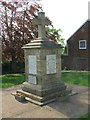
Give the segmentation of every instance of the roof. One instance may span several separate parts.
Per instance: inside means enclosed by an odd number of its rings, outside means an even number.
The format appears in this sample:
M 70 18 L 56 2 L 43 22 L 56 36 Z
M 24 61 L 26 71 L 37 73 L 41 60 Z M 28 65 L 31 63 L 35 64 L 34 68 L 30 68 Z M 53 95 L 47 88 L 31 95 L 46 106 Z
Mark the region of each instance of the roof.
M 71 35 L 67 40 L 67 41 L 71 39 L 75 33 L 76 33 L 88 22 L 90 22 L 90 19 L 87 20 L 83 23 L 85 24 L 83 24 Z

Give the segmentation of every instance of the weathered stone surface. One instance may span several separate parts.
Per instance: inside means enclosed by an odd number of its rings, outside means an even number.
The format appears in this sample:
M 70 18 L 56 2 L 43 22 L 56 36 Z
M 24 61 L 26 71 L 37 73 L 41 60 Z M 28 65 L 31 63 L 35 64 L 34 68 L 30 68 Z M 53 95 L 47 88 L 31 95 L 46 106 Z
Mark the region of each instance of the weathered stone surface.
M 32 84 L 32 85 L 27 82 L 25 82 L 24 84 L 23 82 L 22 89 L 22 90 L 36 95 L 41 96 L 46 96 L 52 94 L 56 93 L 54 94 L 62 92 L 66 90 L 66 86 L 63 84 L 56 84 L 56 85 L 52 83 L 52 87 L 51 85 L 48 85 L 48 89 L 46 86 L 42 87 L 41 85 L 41 88 L 38 84 L 35 88 L 35 85 Z
M 25 52 L 25 69 L 26 81 L 22 86 L 22 91 L 21 93 L 27 96 L 27 93 L 30 101 L 32 98 L 32 102 L 38 103 L 39 101 L 42 104 L 48 103 L 48 101 L 52 101 L 57 99 L 58 95 L 59 96 L 65 95 L 65 93 L 70 93 L 66 90 L 66 86 L 61 80 L 61 55 L 60 51 L 61 45 L 53 41 L 47 39 L 45 35 L 45 24 L 50 24 L 47 22 L 45 22 L 45 18 L 44 13 L 40 12 L 38 18 L 37 18 L 34 19 L 34 23 L 38 25 L 39 30 L 38 33 L 39 38 L 35 40 L 31 41 L 31 43 L 27 44 L 23 47 Z M 39 97 L 42 97 L 42 99 L 36 99 Z M 44 21 L 41 20 L 43 19 Z M 36 95 L 37 97 L 35 97 Z M 36 23 L 35 22 L 36 20 Z
M 50 25 L 51 23 L 51 21 L 47 19 L 45 19 L 45 13 L 44 12 L 40 12 L 39 14 L 38 12 L 38 17 L 33 19 L 33 23 L 34 25 L 38 25 L 38 38 L 41 39 L 45 39 L 46 38 L 45 31 L 45 25 Z

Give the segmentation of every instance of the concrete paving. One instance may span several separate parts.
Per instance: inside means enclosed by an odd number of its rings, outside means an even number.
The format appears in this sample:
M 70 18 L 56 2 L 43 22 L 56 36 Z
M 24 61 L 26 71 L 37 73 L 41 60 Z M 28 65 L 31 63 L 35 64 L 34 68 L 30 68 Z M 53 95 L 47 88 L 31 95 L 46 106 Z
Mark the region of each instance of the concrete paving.
M 36 105 L 29 102 L 23 103 L 18 102 L 15 98 L 15 97 L 10 94 L 14 92 L 19 89 L 20 89 L 20 86 L 12 87 L 13 88 L 3 89 L 2 92 L 2 118 L 76 118 L 82 115 L 83 115 L 88 112 L 88 94 L 89 89 L 87 87 L 72 85 L 68 85 L 74 92 L 78 92 L 79 93 L 73 96 L 70 96 L 68 99 L 62 102 L 58 101 L 56 101 L 42 107 Z M 1 89 L 0 92 L 1 94 Z

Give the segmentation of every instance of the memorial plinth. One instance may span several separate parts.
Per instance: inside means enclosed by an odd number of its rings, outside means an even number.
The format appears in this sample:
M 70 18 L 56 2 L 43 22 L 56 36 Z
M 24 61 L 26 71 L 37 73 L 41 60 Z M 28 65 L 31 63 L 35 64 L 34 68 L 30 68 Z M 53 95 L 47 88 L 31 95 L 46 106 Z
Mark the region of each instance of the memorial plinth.
M 27 44 L 23 47 L 25 54 L 25 68 L 26 82 L 24 82 L 22 86 L 22 90 L 17 91 L 17 93 L 21 93 L 30 101 L 34 103 L 39 105 L 43 105 L 53 101 L 65 94 L 69 92 L 69 91 L 66 90 L 66 86 L 65 85 L 61 80 L 61 55 L 60 51 L 61 45 L 53 41 L 47 39 L 45 35 L 45 25 L 48 24 L 46 25 L 50 24 L 49 20 L 47 23 L 45 20 L 44 12 L 40 12 L 38 16 L 38 18 L 34 19 L 34 24 L 36 23 L 39 27 L 38 26 L 38 30 L 39 28 L 38 33 L 39 31 L 38 35 L 39 37 L 35 40 L 31 41 L 31 43 Z

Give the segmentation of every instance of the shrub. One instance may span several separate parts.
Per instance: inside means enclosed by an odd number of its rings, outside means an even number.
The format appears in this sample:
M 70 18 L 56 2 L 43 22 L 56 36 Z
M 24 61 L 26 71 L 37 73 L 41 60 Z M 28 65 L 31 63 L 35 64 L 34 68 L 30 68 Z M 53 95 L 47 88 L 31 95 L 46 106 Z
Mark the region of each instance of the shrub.
M 24 73 L 24 69 L 25 67 L 24 62 L 19 62 L 15 61 L 17 62 L 8 61 L 4 61 L 2 64 L 2 74 L 6 74 L 15 73 Z

